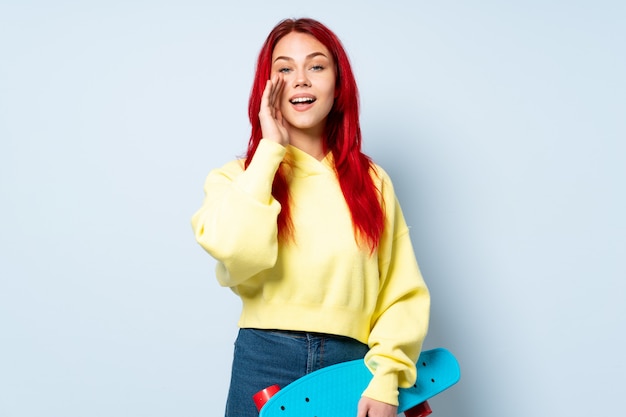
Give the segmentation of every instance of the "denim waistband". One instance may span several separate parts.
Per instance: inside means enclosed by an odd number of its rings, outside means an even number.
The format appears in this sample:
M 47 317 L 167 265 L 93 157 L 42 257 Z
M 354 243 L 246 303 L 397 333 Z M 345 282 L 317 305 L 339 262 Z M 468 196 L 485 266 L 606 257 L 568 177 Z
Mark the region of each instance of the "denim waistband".
M 267 329 L 251 328 L 247 330 L 249 330 L 268 333 L 276 335 L 281 336 L 298 339 L 323 339 L 346 340 L 355 340 L 351 338 L 346 336 L 326 333 L 314 332 L 295 330 L 273 329 Z

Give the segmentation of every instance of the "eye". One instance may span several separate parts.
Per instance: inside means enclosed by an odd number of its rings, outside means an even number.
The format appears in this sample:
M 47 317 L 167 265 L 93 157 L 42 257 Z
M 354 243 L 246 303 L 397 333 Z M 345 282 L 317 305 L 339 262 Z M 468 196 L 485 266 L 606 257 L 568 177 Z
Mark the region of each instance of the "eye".
M 286 67 L 282 67 L 277 70 L 277 72 L 282 73 L 287 73 L 291 71 L 291 69 Z
M 322 71 L 324 68 L 324 66 L 320 65 L 315 65 L 311 67 L 311 70 L 314 71 Z

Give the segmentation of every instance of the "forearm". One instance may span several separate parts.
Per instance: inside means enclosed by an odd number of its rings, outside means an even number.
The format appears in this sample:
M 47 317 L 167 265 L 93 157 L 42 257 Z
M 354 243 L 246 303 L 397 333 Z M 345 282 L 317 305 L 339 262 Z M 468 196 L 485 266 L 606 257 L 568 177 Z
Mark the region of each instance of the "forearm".
M 366 364 L 374 375 L 364 395 L 377 400 L 392 404 L 397 404 L 398 387 L 410 387 L 416 380 L 416 369 L 415 365 L 428 329 L 430 306 L 430 295 L 416 261 L 408 230 L 398 203 L 395 201 L 395 208 L 388 211 L 389 224 L 379 247 L 379 269 L 381 285 L 374 314 L 368 343 L 371 348 L 365 358 Z M 393 195 L 389 195 L 387 201 L 395 200 Z

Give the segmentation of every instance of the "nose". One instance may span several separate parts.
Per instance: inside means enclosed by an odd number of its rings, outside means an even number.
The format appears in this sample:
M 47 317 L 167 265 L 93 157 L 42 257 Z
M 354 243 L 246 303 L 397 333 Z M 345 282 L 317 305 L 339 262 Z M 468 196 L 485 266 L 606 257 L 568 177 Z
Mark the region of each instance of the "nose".
M 296 76 L 294 80 L 294 87 L 309 87 L 311 86 L 310 81 L 307 76 L 306 71 L 305 69 L 300 69 L 296 71 Z

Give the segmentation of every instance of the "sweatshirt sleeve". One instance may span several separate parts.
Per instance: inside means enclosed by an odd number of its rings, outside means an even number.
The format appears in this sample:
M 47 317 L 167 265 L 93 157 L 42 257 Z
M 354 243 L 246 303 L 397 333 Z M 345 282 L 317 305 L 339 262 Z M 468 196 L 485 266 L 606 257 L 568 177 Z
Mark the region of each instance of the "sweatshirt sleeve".
M 192 217 L 192 227 L 197 241 L 206 251 L 218 261 L 217 276 L 220 285 L 230 287 L 235 286 L 260 272 L 273 266 L 276 261 L 278 248 L 277 233 L 277 218 L 281 208 L 279 202 L 273 198 L 271 193 L 274 176 L 286 152 L 282 145 L 262 139 L 248 167 L 244 170 L 242 161 L 235 161 L 209 173 L 204 186 L 205 196 L 202 206 Z
M 368 344 L 370 349 L 365 358 L 366 365 L 374 375 L 363 396 L 398 406 L 398 388 L 407 388 L 414 384 L 417 376 L 416 365 L 428 327 L 430 307 L 430 295 L 417 264 L 409 234 L 401 209 L 389 180 L 385 176 L 383 195 L 386 205 L 386 223 L 378 252 L 379 258 L 380 287 Z

